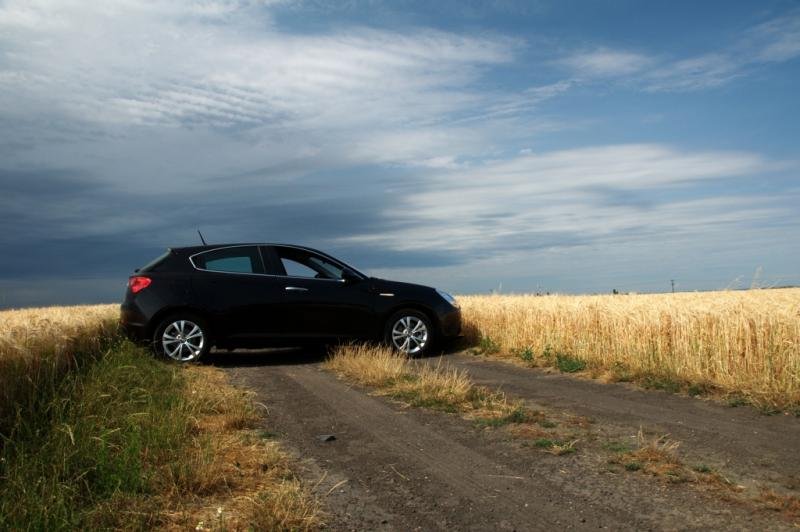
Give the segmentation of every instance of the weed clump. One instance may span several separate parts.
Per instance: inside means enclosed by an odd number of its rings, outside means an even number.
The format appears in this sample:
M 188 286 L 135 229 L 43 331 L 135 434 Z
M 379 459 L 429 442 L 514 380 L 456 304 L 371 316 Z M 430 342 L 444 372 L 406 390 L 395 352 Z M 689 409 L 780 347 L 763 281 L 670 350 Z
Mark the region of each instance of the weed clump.
M 577 358 L 563 354 L 556 354 L 556 367 L 561 371 L 567 373 L 574 373 L 582 371 L 586 368 L 586 362 Z
M 566 441 L 547 438 L 539 438 L 533 441 L 534 446 L 545 450 L 551 454 L 559 456 L 575 453 L 577 449 L 575 447 L 577 440 Z
M 508 401 L 502 392 L 494 392 L 473 383 L 465 371 L 459 371 L 439 363 L 435 365 L 414 361 L 386 347 L 366 345 L 346 345 L 335 348 L 325 365 L 339 375 L 360 384 L 375 387 L 382 394 L 393 397 L 413 406 L 428 408 L 453 413 L 460 412 L 466 414 L 480 426 L 495 427 L 527 421 L 529 414 L 526 408 L 519 403 Z
M 529 345 L 520 351 L 519 356 L 522 361 L 532 366 L 534 362 L 534 351 Z
M 619 454 L 610 460 L 610 462 L 620 464 L 628 471 L 640 471 L 675 482 L 682 482 L 688 480 L 686 468 L 682 465 L 676 454 L 679 442 L 672 440 L 667 436 L 653 437 L 647 437 L 641 429 L 637 435 L 637 449 L 631 450 L 624 444 L 613 442 L 606 444 L 606 448 Z
M 479 351 L 483 354 L 488 355 L 495 354 L 500 351 L 500 345 L 493 339 L 489 336 L 481 336 L 478 346 Z

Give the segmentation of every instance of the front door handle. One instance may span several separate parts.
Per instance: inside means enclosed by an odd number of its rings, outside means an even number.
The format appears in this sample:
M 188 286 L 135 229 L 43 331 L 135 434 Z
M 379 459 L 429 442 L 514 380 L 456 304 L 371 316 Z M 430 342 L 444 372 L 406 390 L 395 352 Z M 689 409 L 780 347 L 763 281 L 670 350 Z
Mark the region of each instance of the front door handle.
M 286 291 L 301 291 L 305 292 L 309 290 L 308 289 L 303 287 L 287 286 L 285 288 Z

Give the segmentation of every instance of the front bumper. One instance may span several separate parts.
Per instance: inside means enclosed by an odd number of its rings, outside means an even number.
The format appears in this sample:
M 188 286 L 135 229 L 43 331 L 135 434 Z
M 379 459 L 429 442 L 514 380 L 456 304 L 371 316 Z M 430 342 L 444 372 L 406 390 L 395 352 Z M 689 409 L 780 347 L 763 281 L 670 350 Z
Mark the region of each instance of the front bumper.
M 452 308 L 440 316 L 440 327 L 442 336 L 446 338 L 452 338 L 460 336 L 461 334 L 462 321 L 460 308 Z

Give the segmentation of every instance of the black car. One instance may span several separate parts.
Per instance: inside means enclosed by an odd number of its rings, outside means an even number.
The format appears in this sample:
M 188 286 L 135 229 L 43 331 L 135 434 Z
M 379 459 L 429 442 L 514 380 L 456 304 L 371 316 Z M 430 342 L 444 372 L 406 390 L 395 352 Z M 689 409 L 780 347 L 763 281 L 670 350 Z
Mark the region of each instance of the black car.
M 197 360 L 213 346 L 224 349 L 298 345 L 356 339 L 382 341 L 402 352 L 412 355 L 427 353 L 438 341 L 458 336 L 461 328 L 460 311 L 454 297 L 430 287 L 369 277 L 329 255 L 307 247 L 279 244 L 224 244 L 171 249 L 130 276 L 124 302 L 121 306 L 121 326 L 128 336 L 136 341 L 151 342 L 156 352 L 182 362 Z

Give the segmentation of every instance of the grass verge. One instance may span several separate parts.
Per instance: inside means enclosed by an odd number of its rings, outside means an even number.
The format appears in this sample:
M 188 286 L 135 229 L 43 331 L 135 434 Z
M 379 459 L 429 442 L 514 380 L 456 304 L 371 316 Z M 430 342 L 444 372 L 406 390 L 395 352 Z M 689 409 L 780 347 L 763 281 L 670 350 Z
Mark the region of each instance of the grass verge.
M 416 362 L 386 347 L 363 344 L 336 346 L 325 365 L 339 376 L 363 385 L 376 388 L 380 394 L 393 397 L 413 406 L 429 408 L 442 411 L 463 413 L 481 426 L 497 426 L 513 423 L 521 423 L 527 420 L 529 411 L 519 402 L 511 402 L 500 392 L 493 392 L 472 382 L 465 372 L 456 370 L 440 364 L 433 366 Z
M 0 438 L 7 437 L 20 418 L 44 409 L 59 388 L 62 378 L 75 368 L 91 364 L 117 340 L 118 305 L 90 305 L 86 306 L 37 308 L 0 311 Z
M 312 529 L 318 525 L 319 513 L 316 504 L 292 473 L 290 461 L 275 443 L 259 437 L 255 428 L 260 418 L 249 395 L 228 385 L 222 372 L 210 368 L 177 366 L 159 361 L 127 342 L 119 342 L 105 352 L 92 356 L 94 363 L 80 364 L 52 382 L 52 392 L 26 412 L 19 411 L 0 451 L 0 529 L 29 529 L 54 530 L 106 528 L 136 530 L 157 528 L 276 529 Z

